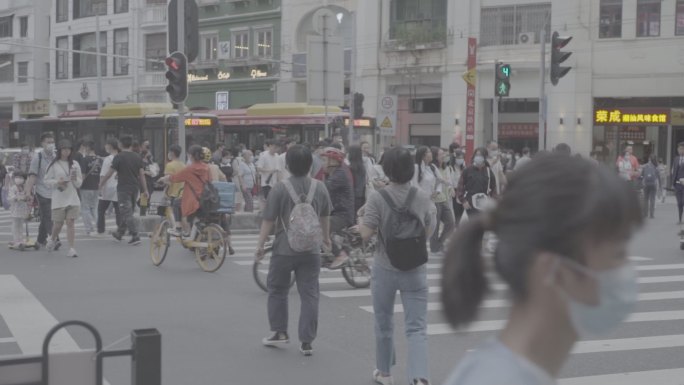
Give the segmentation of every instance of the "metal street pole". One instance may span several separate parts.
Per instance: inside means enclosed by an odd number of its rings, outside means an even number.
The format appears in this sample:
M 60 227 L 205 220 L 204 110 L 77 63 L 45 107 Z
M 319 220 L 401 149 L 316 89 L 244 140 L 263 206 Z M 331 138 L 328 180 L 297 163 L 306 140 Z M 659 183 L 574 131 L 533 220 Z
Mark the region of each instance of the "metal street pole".
M 99 7 L 96 12 L 96 50 L 98 54 L 96 57 L 96 63 L 97 85 L 97 107 L 98 111 L 102 109 L 103 105 L 102 100 L 102 83 L 101 62 L 102 58 L 100 54 L 100 28 Z
M 178 36 L 177 43 L 179 52 L 185 53 L 185 0 L 177 0 L 177 6 Z M 186 154 L 187 159 L 186 148 L 186 143 L 185 122 L 184 115 L 185 103 L 178 103 L 178 145 L 180 146 L 182 154 Z
M 327 85 L 328 81 L 327 60 L 328 51 L 327 46 L 328 43 L 327 38 L 328 20 L 328 15 L 324 13 L 323 18 L 323 99 L 324 103 L 325 125 L 325 129 L 326 137 L 329 138 L 332 136 L 330 131 L 328 117 L 328 110 Z
M 350 104 L 349 113 L 350 115 L 348 133 L 348 145 L 351 146 L 353 140 L 354 122 L 355 110 L 354 101 L 354 97 L 356 90 L 355 86 L 356 68 L 356 15 L 353 11 L 350 14 L 352 26 L 352 36 L 351 59 L 351 63 L 350 68 L 351 72 L 350 77 L 350 93 L 349 91 L 350 99 Z
M 493 98 L 492 106 L 493 114 L 493 138 L 492 136 L 493 141 L 498 143 L 498 138 L 499 116 L 499 104 L 500 98 L 497 98 L 496 92 L 497 76 L 498 78 L 497 69 L 498 60 L 495 59 L 494 63 L 495 67 L 494 76 L 495 88 L 495 92 Z
M 540 69 L 539 71 L 540 75 L 539 107 L 538 124 L 538 151 L 546 150 L 546 137 L 545 133 L 546 111 L 545 79 L 546 74 L 545 59 L 545 45 L 546 43 L 545 28 L 540 31 L 540 44 L 541 48 Z

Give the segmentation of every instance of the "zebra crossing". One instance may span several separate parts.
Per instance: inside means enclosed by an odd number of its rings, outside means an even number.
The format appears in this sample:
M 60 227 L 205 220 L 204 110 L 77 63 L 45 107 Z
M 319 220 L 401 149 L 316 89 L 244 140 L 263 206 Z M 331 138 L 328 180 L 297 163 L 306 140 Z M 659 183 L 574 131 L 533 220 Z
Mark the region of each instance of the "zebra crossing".
M 12 240 L 12 219 L 10 216 L 10 211 L 6 210 L 0 209 L 0 242 L 7 242 Z M 76 240 L 91 240 L 93 241 L 111 238 L 109 236 L 101 238 L 95 238 L 87 236 L 85 226 L 80 217 L 76 222 L 75 226 L 76 232 Z M 28 221 L 29 234 L 34 241 L 38 233 L 39 222 L 37 218 Z M 107 235 L 111 231 L 116 229 L 116 222 L 114 216 L 112 215 L 105 218 L 105 227 Z
M 650 257 L 630 257 L 637 265 L 637 269 L 640 275 L 638 282 L 641 292 L 638 298 L 637 310 L 621 325 L 621 330 L 629 330 L 635 326 L 643 334 L 650 329 L 646 326 L 656 323 L 681 323 L 684 319 L 684 309 L 677 300 L 684 300 L 684 263 L 659 264 Z M 498 319 L 481 319 L 459 330 L 455 330 L 443 321 L 441 314 L 442 307 L 439 301 L 441 257 L 432 254 L 427 264 L 429 292 L 427 333 L 430 339 L 458 333 L 459 336 L 478 333 L 493 335 L 504 327 L 506 320 L 502 315 L 510 308 L 510 302 L 506 297 L 506 286 L 491 275 L 490 279 L 491 295 L 482 304 L 483 313 L 490 311 L 501 311 Z M 684 348 L 684 334 L 672 334 L 664 333 L 664 335 L 633 335 L 621 338 L 596 339 L 579 341 L 574 347 L 570 361 L 578 357 L 594 354 L 600 360 L 611 355 L 629 352 L 647 357 L 657 349 Z M 676 368 L 628 372 L 615 368 L 614 373 L 607 374 L 579 376 L 574 372 L 575 377 L 563 378 L 557 382 L 561 385 L 587 385 L 591 384 L 614 385 L 641 385 L 648 383 L 667 385 L 681 385 L 684 374 L 684 368 Z M 339 271 L 330 271 L 324 269 L 321 273 L 321 296 L 327 300 L 340 301 L 349 301 L 353 307 L 370 316 L 373 312 L 371 293 L 370 289 L 354 289 L 346 285 L 341 285 L 344 281 Z M 233 243 L 236 253 L 229 259 L 234 265 L 251 268 L 258 235 L 242 235 L 233 237 Z M 398 303 L 395 307 L 395 313 L 403 313 L 403 306 Z M 652 306 L 664 303 L 666 307 L 653 311 Z M 646 305 L 652 305 L 647 309 L 640 309 Z

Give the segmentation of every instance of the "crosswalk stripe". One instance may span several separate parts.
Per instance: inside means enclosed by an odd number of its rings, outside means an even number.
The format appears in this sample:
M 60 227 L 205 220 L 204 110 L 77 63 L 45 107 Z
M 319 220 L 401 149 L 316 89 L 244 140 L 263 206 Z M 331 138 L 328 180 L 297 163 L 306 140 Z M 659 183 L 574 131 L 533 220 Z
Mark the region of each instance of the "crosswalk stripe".
M 680 347 L 684 346 L 684 335 L 665 335 L 663 336 L 656 336 L 598 340 L 580 341 L 576 343 L 572 351 L 573 354 L 621 351 Z
M 593 385 L 597 384 L 606 385 L 640 385 L 647 384 L 670 385 L 681 385 L 684 374 L 684 369 L 667 369 L 665 370 L 658 370 L 635 372 L 629 372 L 613 374 L 569 378 L 557 380 L 558 385 Z
M 684 320 L 684 311 L 655 311 L 653 312 L 632 313 L 624 322 L 628 323 L 637 322 L 672 321 L 675 320 Z M 505 326 L 506 320 L 486 320 L 484 321 L 477 321 L 458 331 L 460 332 L 499 331 Z M 451 334 L 457 332 L 448 324 L 442 323 L 428 324 L 427 331 L 427 335 L 434 335 Z
M 664 292 L 652 292 L 639 294 L 638 301 L 652 301 L 674 299 L 684 299 L 684 291 L 668 291 Z M 481 304 L 481 308 L 506 308 L 510 306 L 510 301 L 506 299 L 492 299 L 486 300 Z M 428 302 L 427 309 L 429 311 L 441 311 L 442 307 L 440 302 Z M 395 304 L 394 309 L 394 313 L 400 313 L 404 311 L 402 304 Z M 372 313 L 374 312 L 372 306 L 359 306 L 363 310 Z
M 13 337 L 2 337 L 4 338 L 0 338 L 0 343 L 16 343 L 16 339 Z

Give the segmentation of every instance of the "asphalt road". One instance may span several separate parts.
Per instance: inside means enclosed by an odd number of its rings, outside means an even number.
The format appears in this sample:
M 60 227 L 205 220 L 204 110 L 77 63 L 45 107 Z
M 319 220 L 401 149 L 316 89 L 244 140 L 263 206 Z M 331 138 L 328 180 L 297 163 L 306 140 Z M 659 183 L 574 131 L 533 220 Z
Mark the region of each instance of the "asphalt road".
M 291 293 L 290 334 L 293 341 L 287 347 L 273 349 L 261 346 L 261 338 L 269 333 L 266 315 L 266 295 L 252 282 L 250 262 L 257 236 L 243 235 L 234 238 L 236 253 L 217 273 L 203 273 L 189 252 L 175 243 L 161 268 L 151 265 L 148 241 L 139 246 L 130 246 L 107 239 L 87 239 L 80 226 L 77 247 L 80 258 L 68 259 L 63 252 L 30 251 L 20 252 L 0 248 L 0 358 L 16 354 L 36 354 L 48 329 L 58 321 L 77 319 L 89 322 L 99 328 L 106 346 L 119 341 L 111 350 L 131 347 L 127 337 L 133 329 L 155 327 L 161 332 L 163 348 L 163 383 L 168 385 L 259 384 L 372 384 L 370 377 L 374 366 L 373 318 L 369 291 L 350 288 L 342 279 L 340 272 L 323 271 L 322 275 L 319 332 L 312 357 L 301 357 L 296 340 L 296 326 L 299 305 L 296 293 Z M 630 251 L 640 267 L 642 299 L 634 316 L 618 330 L 598 340 L 581 342 L 563 371 L 560 385 L 601 384 L 645 384 L 672 385 L 684 383 L 684 254 L 679 248 L 673 201 L 657 207 L 656 216 L 634 240 Z M 507 309 L 503 304 L 482 310 L 481 320 L 468 330 L 455 333 L 445 326 L 439 308 L 438 293 L 431 293 L 428 313 L 430 366 L 433 383 L 440 384 L 460 359 L 483 340 L 493 335 L 506 317 Z M 130 384 L 130 358 L 107 358 L 105 362 L 105 376 L 110 384 Z M 92 347 L 92 339 L 84 332 L 75 328 L 52 345 L 55 351 Z M 398 364 L 393 373 L 397 384 L 405 384 L 405 349 L 401 313 L 396 315 Z M 429 262 L 430 287 L 439 287 L 440 257 L 434 255 Z M 10 240 L 8 211 L 0 211 L 0 243 Z M 505 299 L 505 291 L 495 291 L 491 299 Z

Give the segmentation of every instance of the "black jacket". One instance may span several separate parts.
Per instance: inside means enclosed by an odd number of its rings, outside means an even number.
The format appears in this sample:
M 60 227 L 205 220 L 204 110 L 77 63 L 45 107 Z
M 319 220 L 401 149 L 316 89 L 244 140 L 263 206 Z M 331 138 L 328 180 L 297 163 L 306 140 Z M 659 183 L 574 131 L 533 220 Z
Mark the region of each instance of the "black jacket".
M 489 167 L 485 167 L 481 169 L 471 165 L 464 170 L 459 181 L 458 190 L 458 197 L 461 202 L 468 202 L 472 207 L 472 196 L 478 193 L 484 193 L 491 197 L 496 197 L 496 177 Z

